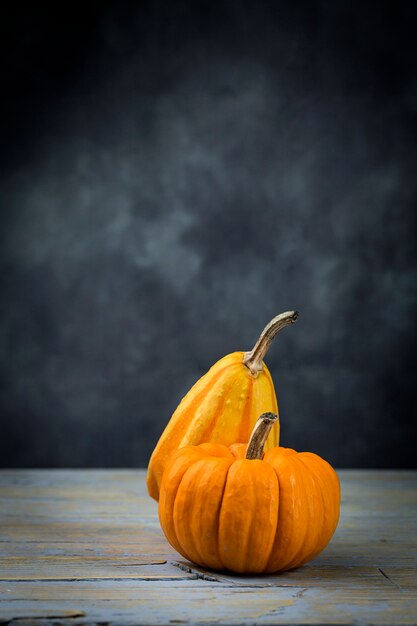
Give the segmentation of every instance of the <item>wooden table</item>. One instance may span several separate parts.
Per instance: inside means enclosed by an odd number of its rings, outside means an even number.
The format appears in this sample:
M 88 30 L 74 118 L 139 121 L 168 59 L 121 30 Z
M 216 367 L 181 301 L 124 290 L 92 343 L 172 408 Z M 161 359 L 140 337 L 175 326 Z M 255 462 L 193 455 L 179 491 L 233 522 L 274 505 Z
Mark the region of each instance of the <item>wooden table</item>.
M 417 624 L 417 472 L 340 470 L 343 499 L 340 524 L 332 543 L 315 561 L 295 571 L 268 577 L 243 577 L 205 571 L 183 560 L 167 543 L 159 527 L 156 504 L 146 495 L 144 470 L 15 470 L 0 472 L 0 624 L 11 623 L 15 626 L 51 624 L 55 625 L 186 624 Z

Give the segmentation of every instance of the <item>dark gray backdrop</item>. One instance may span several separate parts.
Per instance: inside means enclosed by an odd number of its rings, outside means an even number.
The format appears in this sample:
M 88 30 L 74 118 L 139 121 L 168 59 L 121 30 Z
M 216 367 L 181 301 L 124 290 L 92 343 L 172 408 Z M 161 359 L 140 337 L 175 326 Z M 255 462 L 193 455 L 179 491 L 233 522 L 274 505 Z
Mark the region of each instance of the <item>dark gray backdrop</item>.
M 1 19 L 3 78 L 1 164 L 2 228 L 0 306 L 1 429 L 0 456 L 2 466 L 143 466 L 180 397 L 219 358 L 230 351 L 250 349 L 263 325 L 276 313 L 296 307 L 301 319 L 278 338 L 266 359 L 275 380 L 281 415 L 283 445 L 316 451 L 338 466 L 406 467 L 415 465 L 415 360 L 416 326 L 415 237 L 416 161 L 414 126 L 417 100 L 412 5 L 344 2 L 180 2 L 169 2 L 64 4 L 54 9 L 11 9 Z

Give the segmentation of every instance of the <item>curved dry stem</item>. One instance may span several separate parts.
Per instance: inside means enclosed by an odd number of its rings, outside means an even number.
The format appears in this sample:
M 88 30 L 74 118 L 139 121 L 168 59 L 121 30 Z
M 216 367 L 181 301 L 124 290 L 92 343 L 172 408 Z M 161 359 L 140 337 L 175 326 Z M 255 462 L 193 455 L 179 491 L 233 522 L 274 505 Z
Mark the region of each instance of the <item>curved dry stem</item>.
M 243 362 L 255 377 L 263 368 L 263 359 L 273 340 L 279 331 L 286 326 L 295 322 L 300 314 L 296 311 L 289 311 L 281 314 L 272 319 L 262 332 L 258 340 L 253 349 L 249 352 L 244 353 Z
M 247 448 L 245 458 L 250 460 L 257 459 L 262 459 L 263 456 L 265 443 L 273 426 L 278 419 L 278 415 L 272 412 L 268 412 L 262 414 L 257 421 L 252 432 Z

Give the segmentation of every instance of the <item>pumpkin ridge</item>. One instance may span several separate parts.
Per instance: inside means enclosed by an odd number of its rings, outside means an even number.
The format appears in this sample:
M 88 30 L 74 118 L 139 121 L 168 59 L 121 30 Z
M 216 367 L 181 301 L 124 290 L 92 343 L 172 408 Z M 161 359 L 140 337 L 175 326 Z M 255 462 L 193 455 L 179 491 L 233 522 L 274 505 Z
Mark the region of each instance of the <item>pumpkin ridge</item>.
M 330 508 L 327 512 L 327 517 L 331 519 L 324 518 L 328 522 L 329 532 L 329 538 L 325 545 L 326 545 L 334 533 L 338 524 L 340 509 L 333 504 L 338 501 L 340 497 L 340 483 L 336 472 L 329 463 L 317 455 L 309 452 L 307 453 L 300 453 L 301 460 L 307 465 L 306 461 L 312 462 L 312 466 L 310 466 L 310 471 L 320 476 L 319 481 L 320 483 L 325 512 L 327 507 L 324 496 L 330 486 L 330 495 L 328 497 Z M 334 483 L 330 479 L 330 476 L 338 481 Z
M 306 496 L 305 484 L 303 479 L 300 480 L 300 467 L 293 461 L 297 458 L 297 453 L 286 456 L 284 466 L 278 467 L 272 463 L 277 476 L 280 489 L 281 499 L 281 505 L 278 512 L 278 518 L 277 531 L 274 540 L 274 546 L 281 543 L 282 532 L 283 527 L 288 526 L 286 518 L 287 513 L 286 509 L 288 505 L 283 503 L 287 498 L 287 496 L 294 497 L 293 490 L 289 494 L 287 488 L 294 489 L 293 481 L 284 476 L 285 473 L 296 474 L 296 483 L 299 490 L 301 489 L 302 493 L 297 495 L 297 500 L 305 500 Z M 297 541 L 297 546 L 296 550 L 290 543 L 291 550 L 290 554 L 285 555 L 285 551 L 288 551 L 288 545 L 282 545 L 281 548 L 284 552 L 284 556 L 280 558 L 278 556 L 279 567 L 274 566 L 272 571 L 282 571 L 290 569 L 289 564 L 293 563 L 300 552 L 303 545 L 306 533 L 306 526 L 304 523 L 304 537 Z M 271 571 L 271 563 L 274 559 L 274 549 L 267 565 L 268 571 Z M 286 489 L 284 489 L 284 482 L 286 482 Z M 292 530 L 291 534 L 295 531 Z
M 275 546 L 278 540 L 278 535 L 281 531 L 281 527 L 280 520 L 282 519 L 281 502 L 281 484 L 280 475 L 276 468 L 272 464 L 271 466 L 273 469 L 277 479 L 278 487 L 278 511 L 277 522 L 273 540 L 272 543 L 270 552 L 264 568 L 263 573 L 267 573 L 271 571 L 270 566 L 271 560 L 273 559 Z
M 177 438 L 179 441 L 179 447 L 182 447 L 182 442 L 186 436 L 189 429 L 193 422 L 193 413 L 195 417 L 195 410 L 204 400 L 212 387 L 217 383 L 227 369 L 236 365 L 235 363 L 230 363 L 217 372 L 211 379 L 207 381 L 207 385 L 205 385 L 196 397 L 191 400 L 189 406 L 185 409 L 183 409 L 183 415 L 181 416 L 184 421 L 188 422 L 187 427 L 182 434 L 181 439 Z M 181 403 L 180 403 L 173 415 L 181 408 Z
M 233 534 L 229 535 L 231 532 L 232 524 L 236 527 L 237 512 L 242 511 L 242 499 L 249 500 L 249 485 L 246 484 L 245 492 L 239 489 L 239 485 L 242 479 L 243 467 L 245 459 L 238 459 L 232 464 L 226 480 L 219 520 L 219 549 L 220 559 L 226 570 L 235 571 L 240 572 L 243 560 L 242 555 L 248 541 L 244 541 L 242 536 L 247 529 L 243 528 L 242 518 L 237 529 L 233 528 Z M 230 549 L 229 545 L 236 541 L 236 531 L 239 536 L 240 542 L 238 547 L 234 551 Z M 226 545 L 226 551 L 223 550 Z M 251 507 L 248 508 L 250 513 Z
M 293 557 L 285 566 L 286 569 L 291 569 L 299 566 L 309 552 L 310 551 L 306 550 L 309 541 L 311 541 L 310 533 L 310 529 L 315 526 L 315 521 L 312 514 L 311 503 L 312 499 L 310 498 L 309 487 L 307 484 L 306 477 L 305 467 L 299 458 L 299 454 L 296 454 L 294 458 L 299 468 L 302 466 L 302 468 L 299 472 L 299 476 L 301 479 L 305 496 L 302 500 L 309 505 L 304 507 L 305 525 L 305 530 L 303 539 L 300 542 L 300 547 Z
M 266 411 L 278 414 L 278 419 L 274 425 L 266 441 L 264 450 L 267 451 L 270 449 L 279 445 L 280 431 L 279 416 L 276 395 L 272 379 L 266 364 L 264 364 L 263 370 L 259 375 L 257 379 L 257 393 L 255 393 L 255 387 L 254 385 L 252 404 L 255 407 L 254 412 L 258 415 Z M 271 398 L 273 406 L 272 408 L 265 409 L 261 400 L 262 396 L 259 389 L 260 384 L 265 385 L 264 396 L 268 396 Z M 257 403 L 254 401 L 256 396 Z
M 269 572 L 271 567 L 270 563 L 274 555 L 274 549 L 278 541 L 279 535 L 281 531 L 283 512 L 284 512 L 281 506 L 279 506 L 278 511 L 278 515 L 277 524 L 272 545 L 271 552 L 265 567 L 264 572 Z M 281 504 L 280 500 L 281 500 L 282 483 L 282 479 L 278 470 L 275 466 L 271 464 L 277 477 L 279 498 L 279 505 Z
M 208 387 L 216 383 L 221 376 L 227 369 L 236 365 L 237 364 L 232 362 L 227 364 L 215 373 L 211 379 L 208 376 L 210 369 L 203 377 L 207 376 L 207 383 L 198 393 L 195 397 L 191 399 L 189 407 L 183 409 L 187 414 L 193 410 L 195 404 L 200 404 L 201 400 L 206 396 Z M 176 410 L 174 414 L 180 409 L 182 401 L 181 401 Z M 187 395 L 191 392 L 194 386 L 189 390 Z M 201 379 L 196 381 L 195 386 Z
M 250 375 L 249 380 L 248 389 L 246 390 L 247 396 L 245 404 L 243 409 L 240 426 L 240 430 L 238 438 L 239 442 L 244 440 L 246 438 L 245 433 L 249 431 L 250 427 L 250 418 L 253 401 L 253 395 L 254 377 Z
M 182 540 L 181 542 L 179 538 L 177 519 L 182 519 L 182 516 L 177 516 L 177 508 L 178 510 L 177 501 L 178 493 L 180 489 L 186 475 L 193 466 L 194 462 L 187 467 L 187 468 L 183 474 L 180 481 L 176 491 L 174 504 L 173 509 L 174 527 L 175 535 L 177 539 L 178 546 L 182 549 L 179 550 L 186 560 L 190 558 L 187 550 L 184 549 Z M 194 550 L 194 539 L 190 534 L 188 540 L 191 541 Z
M 224 387 L 218 406 L 216 405 L 215 413 L 216 417 L 210 423 L 202 436 L 202 440 L 208 441 L 218 423 L 219 419 L 227 401 L 227 396 L 232 390 L 240 381 L 238 376 L 230 376 L 230 385 Z M 231 364 L 229 367 L 236 366 L 241 364 Z
M 190 445 L 187 439 L 191 436 L 195 443 L 193 445 L 211 440 L 211 435 L 218 421 L 219 415 L 225 404 L 228 395 L 236 384 L 239 382 L 238 377 L 235 376 L 233 370 L 228 373 L 229 379 L 225 381 L 222 391 L 217 400 L 217 404 L 210 405 L 210 411 L 213 415 L 211 422 L 204 431 L 198 433 L 198 439 L 196 439 L 195 434 L 196 424 L 206 421 L 207 416 L 203 414 L 197 419 L 195 415 L 190 421 L 182 439 L 179 444 L 180 448 L 186 445 Z M 240 363 L 231 363 L 224 369 L 236 369 L 236 366 Z M 210 388 L 204 397 L 200 406 L 209 395 L 210 393 Z
M 314 471 L 308 463 L 306 463 L 301 452 L 298 456 L 298 460 L 305 468 L 308 473 L 313 477 L 316 487 L 314 502 L 318 495 L 319 492 L 320 523 L 320 527 L 317 533 L 314 544 L 310 551 L 305 555 L 300 565 L 310 560 L 323 549 L 325 545 L 327 545 L 328 541 L 324 542 L 322 538 L 327 536 L 326 529 L 326 504 L 324 498 L 322 487 L 321 479 L 317 472 Z M 315 529 L 318 525 L 318 520 L 314 520 L 313 525 Z
M 192 549 L 198 557 L 197 559 L 191 557 L 191 560 L 194 561 L 206 564 L 205 563 L 198 545 L 198 539 L 196 542 L 195 530 L 194 517 L 197 517 L 197 509 L 196 504 L 194 498 L 193 501 L 192 506 L 188 507 L 188 514 L 190 515 L 189 534 L 187 541 L 192 543 Z M 194 476 L 191 489 L 198 491 L 197 487 L 203 477 L 198 474 L 198 476 Z M 196 473 L 196 463 L 193 463 L 189 469 L 193 469 Z M 203 462 L 205 462 L 209 459 L 204 459 Z
M 158 510 L 159 518 L 165 534 L 169 542 L 184 556 L 182 546 L 178 539 L 175 524 L 174 508 L 177 495 L 178 489 L 189 466 L 185 465 L 184 469 L 182 470 L 180 462 L 180 467 L 178 471 L 182 474 L 176 487 L 170 495 L 170 498 L 173 502 L 172 506 L 166 506 L 165 497 L 169 490 L 167 489 L 162 489 L 162 498 L 159 503 Z M 166 483 L 170 485 L 175 477 L 175 472 L 173 477 L 170 470 L 175 469 L 174 456 L 177 463 L 181 461 L 181 457 L 184 457 L 187 452 L 184 450 L 177 450 L 172 457 L 172 462 L 163 478 L 161 485 L 162 486 Z M 204 458 L 204 451 L 194 448 L 193 453 L 198 452 L 194 462 L 203 458 Z M 163 523 L 163 518 L 168 513 L 168 523 Z
M 324 497 L 322 477 L 319 476 L 319 463 L 315 469 L 311 467 L 301 455 L 299 455 L 299 459 L 302 463 L 315 477 L 318 487 L 318 491 L 320 492 L 322 511 L 323 511 L 322 520 L 322 529 L 315 547 L 305 558 L 300 565 L 312 559 L 321 552 L 328 543 L 333 533 L 329 532 L 331 526 L 327 518 L 329 514 L 327 510 L 327 504 Z
M 256 573 L 260 573 L 264 571 L 267 566 L 271 554 L 274 546 L 274 541 L 278 526 L 279 506 L 279 483 L 278 478 L 275 472 L 271 466 L 272 473 L 270 474 L 274 476 L 276 482 L 277 494 L 277 510 L 276 515 L 275 528 L 272 536 L 272 532 L 271 534 L 270 546 L 264 559 L 264 566 L 260 570 L 256 570 Z M 258 521 L 258 516 L 257 514 L 252 517 L 252 521 L 251 526 L 249 532 L 249 538 L 253 535 L 256 536 L 256 533 Z M 255 480 L 255 496 L 256 500 L 260 495 L 261 500 L 263 493 L 259 491 L 256 487 L 256 478 Z M 250 571 L 249 567 L 245 562 L 245 571 Z M 261 503 L 257 503 L 257 509 L 259 512 L 260 504 Z M 250 553 L 249 558 L 250 560 Z M 262 471 L 262 465 L 261 468 Z
M 326 476 L 326 486 L 330 485 L 333 496 L 331 499 L 334 517 L 333 528 L 333 532 L 335 531 L 339 519 L 340 511 L 340 507 L 334 504 L 340 500 L 340 482 L 336 472 L 329 462 L 314 453 L 306 452 L 304 455 L 318 465 Z
M 223 504 L 223 500 L 229 475 L 230 469 L 234 461 L 233 461 L 228 468 L 223 486 L 221 495 L 220 499 L 220 503 L 217 514 L 217 520 L 216 526 L 217 530 L 216 535 L 216 550 L 218 559 L 222 569 L 226 569 L 223 561 L 220 555 L 220 547 L 219 543 L 220 543 L 219 537 L 220 525 L 220 516 Z
M 251 537 L 253 534 L 255 523 L 255 516 L 252 513 L 249 527 L 246 533 L 245 539 L 244 543 L 242 540 L 241 550 L 242 554 L 242 570 L 243 572 L 247 571 L 247 564 L 248 558 L 250 561 L 251 541 Z M 253 475 L 247 472 L 247 476 L 251 475 L 250 476 L 250 480 L 251 481 L 247 480 L 246 485 L 247 492 L 251 494 L 251 499 L 256 503 L 256 483 Z M 252 507 L 249 507 L 248 515 L 252 511 Z M 242 459 L 243 462 L 247 459 Z
M 270 563 L 273 558 L 274 553 L 274 549 L 277 541 L 277 537 L 280 532 L 280 517 L 282 520 L 281 501 L 281 482 L 279 473 L 273 465 L 268 463 L 273 470 L 277 480 L 278 500 L 277 504 L 278 508 L 277 518 L 276 522 L 276 526 L 272 543 L 269 552 L 268 557 L 265 562 L 265 566 L 262 573 L 268 573 L 269 571 Z
M 196 498 L 193 498 L 192 504 L 188 509 L 190 516 L 190 535 L 192 536 L 194 549 L 200 560 L 198 561 L 206 567 L 217 568 L 221 565 L 221 561 L 218 556 L 217 541 L 217 535 L 218 531 L 217 527 L 224 486 L 230 466 L 234 460 L 223 457 L 218 457 L 214 455 L 210 455 L 208 459 L 204 459 L 203 463 L 211 463 L 211 469 L 200 465 L 193 479 L 192 488 L 194 492 L 200 493 L 205 482 L 204 496 L 202 494 L 203 501 L 197 499 L 198 506 L 196 506 Z M 211 530 L 215 528 L 216 536 L 207 542 L 207 537 L 201 542 L 203 532 L 201 520 L 203 518 L 206 522 L 210 518 L 207 508 L 213 510 L 214 503 L 216 507 L 215 515 L 211 521 Z M 224 481 L 223 486 L 220 494 L 215 493 L 215 499 L 213 499 L 213 479 L 217 485 L 220 475 Z M 208 543 L 215 547 L 215 555 L 213 559 L 210 548 L 207 552 Z
M 278 415 L 278 421 L 274 428 L 274 429 L 278 429 L 278 432 L 275 430 L 276 436 L 277 434 L 276 441 L 273 446 L 279 446 L 280 432 L 279 411 L 277 398 L 274 385 L 270 374 L 268 369 L 265 364 L 265 374 L 267 378 L 270 390 L 271 398 L 273 398 L 274 403 L 274 407 L 272 411 Z M 268 439 L 265 446 L 268 447 Z
M 279 414 L 278 408 L 278 404 L 274 385 L 270 374 L 268 369 L 267 369 L 265 364 L 265 373 L 267 377 L 268 382 L 271 394 L 271 396 L 274 400 L 275 404 L 274 410 L 272 412 Z

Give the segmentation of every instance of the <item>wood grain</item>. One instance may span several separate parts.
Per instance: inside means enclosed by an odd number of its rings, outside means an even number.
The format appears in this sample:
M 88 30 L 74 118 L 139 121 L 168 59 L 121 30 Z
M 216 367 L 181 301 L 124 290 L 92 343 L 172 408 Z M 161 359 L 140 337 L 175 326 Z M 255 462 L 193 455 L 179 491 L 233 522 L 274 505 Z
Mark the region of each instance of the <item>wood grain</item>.
M 146 495 L 144 470 L 16 470 L 0 472 L 0 623 L 23 626 L 47 624 L 144 624 L 334 624 L 417 625 L 417 472 L 344 470 L 339 472 L 342 485 L 342 509 L 339 527 L 330 545 L 318 558 L 300 569 L 273 576 L 237 576 L 224 572 L 207 571 L 183 560 L 167 543 L 159 527 L 156 503 Z

